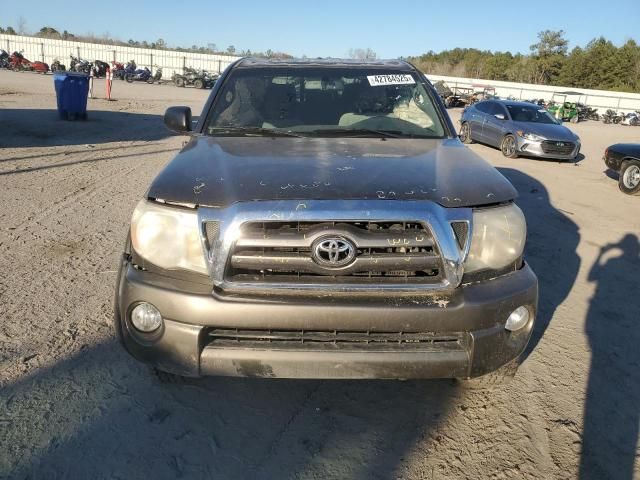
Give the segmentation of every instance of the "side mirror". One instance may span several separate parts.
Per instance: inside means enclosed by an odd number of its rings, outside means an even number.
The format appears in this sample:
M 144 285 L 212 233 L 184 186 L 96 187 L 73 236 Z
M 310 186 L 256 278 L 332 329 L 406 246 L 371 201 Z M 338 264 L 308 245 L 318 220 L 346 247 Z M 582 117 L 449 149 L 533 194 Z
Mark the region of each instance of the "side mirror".
M 192 115 L 190 107 L 184 106 L 174 106 L 167 109 L 164 115 L 164 122 L 167 128 L 178 133 L 185 134 L 191 131 Z
M 494 117 L 500 120 L 505 120 L 506 118 L 504 114 L 499 114 L 501 113 L 493 115 L 496 116 Z

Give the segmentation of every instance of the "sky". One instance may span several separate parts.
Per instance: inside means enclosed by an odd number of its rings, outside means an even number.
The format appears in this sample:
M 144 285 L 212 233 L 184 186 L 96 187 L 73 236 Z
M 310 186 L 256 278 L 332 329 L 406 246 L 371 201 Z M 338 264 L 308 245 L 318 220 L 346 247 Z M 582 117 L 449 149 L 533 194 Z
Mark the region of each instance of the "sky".
M 495 1 L 485 0 L 467 1 L 367 0 L 279 1 L 241 0 L 237 2 L 156 0 L 109 0 L 104 2 L 72 0 L 0 0 L 0 25 L 17 27 L 20 16 L 26 21 L 26 30 L 34 33 L 44 25 L 78 34 L 107 35 L 126 41 L 130 38 L 152 42 L 162 37 L 169 46 L 206 46 L 212 43 L 222 50 L 233 44 L 238 51 L 248 49 L 255 51 L 283 51 L 294 55 L 346 57 L 350 48 L 372 48 L 380 58 L 418 55 L 430 50 L 438 51 L 459 47 L 471 47 L 495 51 L 528 52 L 539 31 L 547 29 L 565 30 L 571 48 L 584 45 L 593 38 L 603 36 L 619 46 L 631 37 L 640 43 L 640 0 L 567 0 Z

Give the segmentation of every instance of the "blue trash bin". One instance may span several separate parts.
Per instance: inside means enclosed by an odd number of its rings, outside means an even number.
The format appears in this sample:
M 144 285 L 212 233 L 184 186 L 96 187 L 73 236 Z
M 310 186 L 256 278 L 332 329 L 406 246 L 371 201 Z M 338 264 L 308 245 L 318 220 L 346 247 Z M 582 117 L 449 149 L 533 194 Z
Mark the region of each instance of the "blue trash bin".
M 65 120 L 74 120 L 78 119 L 83 120 L 87 120 L 87 100 L 89 88 L 89 75 L 83 73 L 69 72 L 56 72 L 54 76 L 54 83 L 57 100 L 57 109 L 61 118 Z

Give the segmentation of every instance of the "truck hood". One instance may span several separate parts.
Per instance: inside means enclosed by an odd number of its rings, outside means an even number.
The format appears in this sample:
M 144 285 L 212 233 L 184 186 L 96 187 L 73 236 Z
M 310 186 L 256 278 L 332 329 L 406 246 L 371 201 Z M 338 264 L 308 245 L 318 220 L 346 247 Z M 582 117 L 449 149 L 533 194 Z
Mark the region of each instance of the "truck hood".
M 194 136 L 182 150 L 160 173 L 153 182 L 147 194 L 148 198 L 213 207 L 225 207 L 237 202 L 258 200 L 347 200 L 352 199 L 431 200 L 445 207 L 467 207 L 509 201 L 517 196 L 516 190 L 498 171 L 455 139 L 327 138 L 257 137 L 216 137 Z

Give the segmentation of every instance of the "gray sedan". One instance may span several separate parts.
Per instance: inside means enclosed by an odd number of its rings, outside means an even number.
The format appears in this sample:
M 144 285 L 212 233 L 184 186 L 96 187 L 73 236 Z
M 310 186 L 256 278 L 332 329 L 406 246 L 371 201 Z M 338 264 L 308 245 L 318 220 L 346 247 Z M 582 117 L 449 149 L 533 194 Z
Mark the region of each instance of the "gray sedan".
M 530 103 L 498 100 L 490 100 L 477 103 L 464 110 L 461 120 L 460 138 L 465 144 L 475 141 L 500 148 L 505 157 L 515 158 L 520 155 L 558 159 L 574 159 L 578 156 L 581 145 L 579 137 L 552 117 L 546 110 Z

